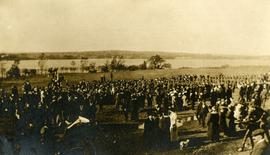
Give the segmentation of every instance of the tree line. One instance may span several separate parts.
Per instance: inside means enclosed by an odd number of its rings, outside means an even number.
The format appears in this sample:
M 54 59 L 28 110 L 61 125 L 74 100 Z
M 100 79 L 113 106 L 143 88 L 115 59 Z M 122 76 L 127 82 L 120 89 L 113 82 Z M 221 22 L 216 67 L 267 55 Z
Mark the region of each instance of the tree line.
M 76 64 L 76 62 L 71 60 L 70 67 L 50 68 L 45 68 L 47 61 L 46 54 L 42 53 L 39 58 L 38 62 L 39 70 L 35 69 L 24 69 L 20 70 L 19 65 L 20 61 L 19 60 L 15 60 L 10 69 L 6 71 L 4 68 L 4 65 L 0 65 L 1 69 L 0 67 L 2 78 L 5 72 L 6 73 L 6 77 L 11 78 L 18 78 L 21 76 L 31 76 L 37 74 L 53 74 L 56 72 L 60 71 L 61 73 L 76 72 L 87 73 L 106 72 L 129 71 L 141 70 L 154 69 L 164 69 L 171 68 L 171 64 L 165 62 L 167 61 L 159 55 L 155 55 L 144 61 L 141 64 L 137 65 L 127 65 L 124 60 L 122 56 L 114 56 L 111 60 L 107 60 L 103 65 L 98 66 L 97 67 L 95 63 L 88 61 L 90 60 L 86 57 L 82 57 L 80 60 L 79 64 Z

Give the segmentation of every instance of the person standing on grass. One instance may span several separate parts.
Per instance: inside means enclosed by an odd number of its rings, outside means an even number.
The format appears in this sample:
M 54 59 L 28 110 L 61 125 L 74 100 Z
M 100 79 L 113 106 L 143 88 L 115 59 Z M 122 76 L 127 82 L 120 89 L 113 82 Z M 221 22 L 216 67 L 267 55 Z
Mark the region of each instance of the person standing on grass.
M 192 91 L 190 98 L 191 98 L 191 107 L 193 111 L 195 107 L 195 103 L 197 100 L 197 91 L 196 93 L 195 88 L 193 88 Z
M 149 89 L 146 94 L 147 104 L 148 107 L 152 107 L 153 105 L 153 96 L 150 91 Z
M 162 115 L 160 118 L 159 127 L 160 127 L 161 141 L 161 147 L 164 149 L 168 148 L 168 147 L 170 143 L 170 126 L 171 122 L 170 121 L 170 117 L 168 115 L 168 111 L 164 111 L 163 110 Z
M 224 134 L 224 136 L 228 136 L 228 127 L 226 121 L 226 115 L 228 110 L 226 106 L 222 105 L 220 106 L 219 115 L 219 120 L 220 132 L 223 132 Z
M 11 90 L 11 93 L 14 99 L 17 101 L 19 97 L 18 89 L 17 86 L 14 85 Z
M 161 141 L 162 143 L 161 136 L 161 131 L 159 127 L 160 120 L 157 109 L 153 112 L 154 122 L 154 129 L 153 134 L 154 138 L 153 141 L 154 139 L 154 144 L 155 148 L 160 148 L 161 146 Z
M 235 120 L 234 113 L 235 107 L 233 105 L 229 105 L 228 107 L 228 111 L 226 115 L 226 121 L 228 128 L 228 135 L 232 137 L 236 135 L 236 129 Z
M 99 100 L 98 98 L 99 102 L 98 103 L 99 105 L 99 112 L 103 112 L 103 108 L 105 97 L 105 92 L 103 90 L 103 86 L 101 85 L 98 91 Z
M 210 95 L 211 101 L 210 99 L 211 103 L 211 106 L 215 106 L 218 99 L 217 88 L 216 86 L 212 88 L 211 91 L 211 97 Z
M 122 101 L 122 110 L 126 121 L 130 120 L 129 119 L 129 113 L 131 109 L 131 103 L 130 105 L 131 99 L 131 91 L 127 90 L 124 90 Z
M 198 120 L 200 126 L 201 125 L 204 129 L 205 125 L 205 120 L 208 113 L 209 112 L 208 107 L 204 101 L 200 101 L 199 105 L 197 107 L 196 112 L 196 116 Z
M 176 109 L 178 112 L 182 111 L 183 108 L 182 95 L 180 92 L 179 88 L 177 91 L 176 98 Z
M 209 138 L 212 142 L 216 142 L 219 141 L 219 116 L 217 110 L 215 106 L 213 106 L 208 114 L 207 119 L 208 131 L 207 133 Z
M 183 94 L 181 98 L 183 103 L 183 110 L 187 110 L 188 108 L 187 98 L 187 94 L 186 93 L 188 92 L 185 91 L 181 94 Z
M 155 121 L 153 116 L 151 112 L 148 112 L 148 118 L 145 120 L 144 125 L 144 131 L 143 135 L 144 139 L 144 143 L 147 150 L 151 149 L 154 145 L 153 145 L 155 141 L 155 136 L 154 138 L 155 134 L 154 129 L 155 124 L 154 124 L 155 122 L 153 121 Z
M 132 108 L 131 115 L 131 120 L 136 121 L 138 121 L 139 117 L 139 112 L 138 114 L 139 109 L 138 94 L 139 96 L 138 92 L 134 92 L 136 93 L 131 94 L 131 104 Z
M 172 109 L 169 110 L 170 124 L 170 138 L 171 142 L 174 142 L 178 140 L 178 136 L 177 121 L 177 113 Z
M 265 83 L 263 86 L 263 90 L 261 91 L 260 96 L 263 108 L 264 106 L 265 108 L 265 102 L 266 102 L 268 98 L 268 93 L 267 86 Z

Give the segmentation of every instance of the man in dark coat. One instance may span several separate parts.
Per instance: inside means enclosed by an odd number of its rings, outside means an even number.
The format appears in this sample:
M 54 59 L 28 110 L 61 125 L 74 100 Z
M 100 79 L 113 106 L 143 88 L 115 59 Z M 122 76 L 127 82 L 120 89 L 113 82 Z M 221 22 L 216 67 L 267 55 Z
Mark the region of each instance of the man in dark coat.
M 132 108 L 131 115 L 131 120 L 136 121 L 139 119 L 139 112 L 138 114 L 139 108 L 138 93 L 133 93 L 131 96 L 131 104 Z
M 224 135 L 228 136 L 228 127 L 226 121 L 226 116 L 228 109 L 227 111 L 227 107 L 223 106 L 220 106 L 219 119 L 220 132 L 223 132 L 224 134 Z
M 208 108 L 206 104 L 204 104 L 206 103 L 201 101 L 197 107 L 196 112 L 196 116 L 198 120 L 200 125 L 202 125 L 202 127 L 205 127 L 205 120 L 208 112 Z
M 228 110 L 229 109 L 226 115 L 226 120 L 228 128 L 228 136 L 235 136 L 236 132 L 236 126 L 235 122 L 234 111 L 235 107 L 233 106 L 228 106 Z
M 149 113 L 149 115 L 147 119 L 145 120 L 144 127 L 144 133 L 143 135 L 144 139 L 144 143 L 146 147 L 146 149 L 151 149 L 153 147 L 154 141 L 154 137 L 155 139 L 154 134 L 154 119 L 151 113 Z
M 214 142 L 218 141 L 219 139 L 219 116 L 215 106 L 213 106 L 210 112 L 209 114 L 208 112 L 207 126 L 208 124 L 208 133 L 207 131 L 209 139 L 213 141 Z
M 197 100 L 197 95 L 196 97 L 197 92 L 194 90 L 193 90 L 190 96 L 191 102 L 191 106 L 192 110 L 194 110 L 195 104 L 195 103 Z
M 169 144 L 170 140 L 170 117 L 168 115 L 168 111 L 164 111 L 160 119 L 160 124 L 159 122 L 160 128 L 161 139 L 162 143 L 161 146 L 162 148 L 166 148 L 168 147 L 170 143 Z
M 147 105 L 148 107 L 152 107 L 152 103 L 153 97 L 150 91 L 147 91 L 146 97 L 147 99 Z
M 13 86 L 11 91 L 12 95 L 15 100 L 18 100 L 19 96 L 18 90 L 16 86 Z

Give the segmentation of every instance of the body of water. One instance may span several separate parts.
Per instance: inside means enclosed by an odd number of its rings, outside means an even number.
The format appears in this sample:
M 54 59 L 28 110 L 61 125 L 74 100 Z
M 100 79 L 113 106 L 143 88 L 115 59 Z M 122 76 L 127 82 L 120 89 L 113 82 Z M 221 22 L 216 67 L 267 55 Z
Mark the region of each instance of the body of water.
M 178 58 L 174 59 L 170 59 L 166 60 L 166 62 L 171 64 L 172 68 L 191 67 L 197 68 L 200 67 L 219 67 L 224 65 L 235 66 L 266 66 L 270 65 L 270 60 L 268 59 L 202 59 L 182 58 Z M 79 68 L 81 64 L 81 60 L 79 59 L 50 59 L 52 60 L 47 60 L 45 64 L 45 68 L 55 67 L 59 68 L 64 67 L 77 67 Z M 18 66 L 22 69 L 39 69 L 39 65 L 38 64 L 39 60 L 21 60 Z M 125 64 L 128 65 L 138 65 L 143 63 L 144 59 L 124 59 Z M 90 63 L 95 63 L 97 67 L 98 66 L 105 64 L 108 59 L 88 59 L 89 64 Z M 13 63 L 13 61 L 1 61 L 0 65 L 1 64 L 4 64 L 4 68 L 9 69 Z

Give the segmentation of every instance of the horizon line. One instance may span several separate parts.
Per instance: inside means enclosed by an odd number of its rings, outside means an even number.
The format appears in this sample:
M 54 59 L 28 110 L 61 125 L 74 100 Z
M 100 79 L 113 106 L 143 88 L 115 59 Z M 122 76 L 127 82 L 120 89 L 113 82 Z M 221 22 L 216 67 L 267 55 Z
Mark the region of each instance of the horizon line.
M 160 53 L 177 54 L 187 54 L 204 55 L 222 56 L 238 56 L 253 57 L 257 57 L 270 56 L 270 54 L 255 55 L 249 54 L 246 55 L 237 53 L 235 54 L 218 53 L 202 52 L 196 52 L 184 51 L 182 52 L 178 51 L 174 51 L 156 50 L 129 50 L 123 49 L 119 50 L 115 49 L 106 49 L 104 50 L 82 50 L 74 51 L 76 50 L 70 51 L 72 50 L 68 51 L 31 51 L 25 52 L 27 51 L 6 51 L 4 50 L 0 51 L 0 54 L 34 54 L 47 53 L 51 54 L 64 53 L 76 53 L 93 52 L 118 52 L 116 51 L 123 52 L 150 52 L 155 53 L 153 52 Z

